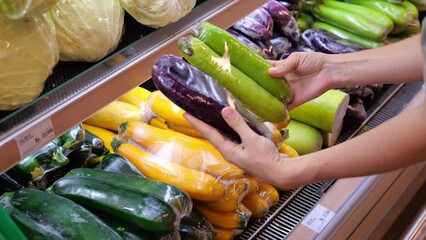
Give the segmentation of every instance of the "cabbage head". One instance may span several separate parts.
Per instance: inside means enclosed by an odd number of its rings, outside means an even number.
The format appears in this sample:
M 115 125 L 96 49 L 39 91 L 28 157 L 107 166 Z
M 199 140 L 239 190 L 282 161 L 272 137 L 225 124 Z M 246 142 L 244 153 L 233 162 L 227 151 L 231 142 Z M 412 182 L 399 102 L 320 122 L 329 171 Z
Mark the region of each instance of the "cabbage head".
M 116 49 L 121 39 L 124 29 L 124 10 L 121 6 L 119 0 L 60 0 L 53 8 L 48 11 L 48 15 L 52 20 L 56 28 L 58 44 L 59 48 L 60 60 L 65 61 L 73 61 L 94 62 L 101 59 Z
M 59 55 L 54 26 L 50 19 L 44 15 L 36 17 L 14 20 L 9 19 L 0 15 L 0 110 L 14 110 L 30 102 L 39 96 L 43 89 L 46 80 L 58 62 Z
M 48 10 L 54 5 L 55 5 L 58 0 L 0 0 L 0 14 L 7 17 L 11 19 L 19 19 L 29 17 L 37 16 L 42 14 Z
M 177 21 L 188 14 L 195 6 L 196 0 L 121 0 L 122 5 L 125 10 L 136 20 L 140 23 L 147 26 L 151 27 L 156 28 L 162 27 Z

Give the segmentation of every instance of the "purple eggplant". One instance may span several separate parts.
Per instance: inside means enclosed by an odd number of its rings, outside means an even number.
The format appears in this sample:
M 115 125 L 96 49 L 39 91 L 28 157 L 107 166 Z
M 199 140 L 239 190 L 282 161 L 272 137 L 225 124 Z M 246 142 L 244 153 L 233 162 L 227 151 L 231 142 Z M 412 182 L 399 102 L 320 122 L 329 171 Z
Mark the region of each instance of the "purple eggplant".
M 231 28 L 228 28 L 226 31 L 233 35 L 235 37 L 243 43 L 265 58 L 267 58 L 267 56 L 258 45 L 257 45 L 251 40 L 238 32 Z
M 235 142 L 242 142 L 239 136 L 225 121 L 221 115 L 221 110 L 227 106 L 233 106 L 237 111 L 241 113 L 249 127 L 259 134 L 271 139 L 272 134 L 268 128 L 258 120 L 254 114 L 248 111 L 221 85 L 216 80 L 177 56 L 169 55 L 163 55 L 157 59 L 152 69 L 152 78 L 155 85 L 162 93 L 177 105 L 187 112 L 219 130 Z
M 280 31 L 282 35 L 288 37 L 290 41 L 294 44 L 298 43 L 300 39 L 300 31 L 298 27 L 297 22 L 290 11 L 282 4 L 275 0 L 271 0 L 262 6 L 270 15 L 276 24 L 276 29 Z
M 276 50 L 270 41 L 271 40 L 254 40 L 255 44 L 260 48 L 264 55 L 266 55 L 266 59 L 271 60 L 275 60 L 278 58 L 278 54 Z
M 271 32 L 271 36 L 272 36 L 273 24 L 274 23 L 272 18 L 270 14 L 264 9 L 263 8 L 259 8 L 257 9 L 245 17 L 250 18 L 251 18 L 257 22 L 261 23 L 264 26 Z
M 287 53 L 291 46 L 291 42 L 285 37 L 277 37 L 279 38 L 274 38 L 270 39 L 270 42 L 274 48 L 276 53 L 277 53 L 278 58 L 282 55 L 286 53 Z
M 309 46 L 317 51 L 330 54 L 334 54 L 347 53 L 354 52 L 362 50 L 362 47 L 353 43 L 349 43 L 348 41 L 344 41 L 340 38 L 335 35 L 325 31 L 325 30 L 317 28 L 308 29 L 303 32 L 302 37 L 303 41 Z
M 279 4 L 280 3 L 285 6 L 288 10 L 292 11 L 296 11 L 297 12 L 302 10 L 302 2 L 300 1 L 290 1 L 286 0 L 288 1 L 279 0 Z
M 285 1 L 279 0 L 279 4 L 280 3 L 289 10 L 294 18 L 298 18 L 300 15 L 301 10 L 302 12 L 302 2 L 300 1 Z
M 306 45 L 302 44 L 303 45 L 299 45 L 295 48 L 291 48 L 285 53 L 281 55 L 280 60 L 284 60 L 284 59 L 288 58 L 289 55 L 294 52 L 314 52 L 315 50 Z
M 261 11 L 263 10 L 258 9 L 253 12 L 245 17 L 236 22 L 232 26 L 233 28 L 249 37 L 254 40 L 264 40 L 272 38 L 273 26 L 273 21 L 270 15 L 265 11 Z
M 347 115 L 355 119 L 363 121 L 366 120 L 368 115 L 365 109 L 363 101 L 360 98 L 351 96 L 351 100 L 347 108 L 347 112 L 346 110 Z

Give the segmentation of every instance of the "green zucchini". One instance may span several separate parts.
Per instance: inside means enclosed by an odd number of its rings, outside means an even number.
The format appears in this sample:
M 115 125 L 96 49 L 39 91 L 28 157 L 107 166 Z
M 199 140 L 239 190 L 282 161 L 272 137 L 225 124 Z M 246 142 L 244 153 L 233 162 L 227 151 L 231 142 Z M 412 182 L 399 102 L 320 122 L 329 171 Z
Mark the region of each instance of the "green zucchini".
M 121 184 L 104 181 L 93 178 L 82 176 L 76 176 L 58 179 L 48 190 L 54 193 L 72 200 L 85 207 L 100 210 L 149 231 L 163 233 L 170 232 L 178 226 L 179 220 L 170 205 L 151 194 L 136 190 L 133 188 L 126 188 Z
M 300 12 L 299 16 L 298 18 L 302 19 L 307 22 L 307 23 L 309 27 L 310 29 L 312 25 L 314 21 L 314 20 L 313 16 L 304 12 Z
M 29 239 L 123 239 L 96 216 L 81 206 L 72 201 L 57 195 L 43 191 L 34 189 L 22 189 L 2 196 L 1 202 L 12 218 Z
M 182 218 L 178 229 L 182 238 L 182 239 L 195 240 L 201 239 L 205 239 L 212 240 L 216 234 L 213 227 L 208 220 L 204 217 L 200 211 L 195 208 L 193 208 L 189 216 L 186 216 Z
M 300 18 L 296 18 L 296 20 L 298 27 L 300 30 L 302 32 L 310 28 L 310 26 L 306 20 L 307 19 L 302 18 L 298 17 Z
M 379 11 L 363 6 L 355 4 L 344 2 L 332 0 L 326 0 L 323 4 L 328 7 L 341 10 L 352 13 L 356 14 L 365 18 L 370 24 L 378 26 L 384 29 L 388 29 L 388 33 L 389 32 L 393 29 L 394 25 L 392 19 L 385 14 Z
M 238 69 L 222 58 L 202 41 L 200 39 L 193 37 L 184 37 L 179 40 L 178 47 L 182 52 L 185 59 L 193 65 L 210 76 L 215 79 L 229 91 L 248 109 L 262 119 L 274 123 L 279 123 L 288 118 L 288 113 L 283 103 L 267 91 L 260 86 L 252 79 Z
M 57 145 L 56 141 L 54 140 L 44 146 L 33 154 L 37 159 L 41 167 L 45 172 L 49 172 L 65 166 L 69 163 L 69 159 L 64 155 L 63 150 L 60 146 L 61 145 Z
M 347 2 L 354 4 L 360 5 L 380 12 L 386 15 L 391 18 L 394 23 L 394 27 L 390 34 L 394 35 L 403 32 L 412 19 L 408 11 L 402 6 L 385 1 L 381 0 L 344 0 Z
M 23 233 L 10 216 L 1 203 L 0 206 L 0 235 L 5 239 L 21 240 L 25 240 L 27 239 Z
M 82 125 L 78 124 L 70 129 L 60 136 L 60 139 L 62 143 L 61 147 L 62 146 L 64 150 L 64 154 L 66 155 L 70 152 L 76 149 L 84 143 L 86 136 L 85 131 Z
M 40 179 L 44 176 L 45 172 L 44 171 L 41 167 L 35 156 L 31 155 L 30 156 L 22 160 L 17 164 L 7 171 L 8 174 L 20 184 L 24 185 L 25 186 L 31 181 L 35 180 Z
M 409 23 L 406 28 L 402 33 L 408 37 L 412 35 L 417 34 L 420 32 L 421 28 L 421 26 L 419 18 L 419 11 L 415 5 L 411 2 L 406 0 L 401 2 L 400 6 L 404 7 L 410 14 L 412 19 Z
M 0 175 L 0 195 L 6 192 L 9 192 L 18 190 L 23 188 L 24 187 L 20 184 L 12 177 L 7 173 L 4 173 Z
M 106 148 L 102 139 L 98 137 L 94 134 L 86 130 L 85 131 L 86 136 L 84 144 L 90 146 L 91 150 L 91 154 L 90 158 L 94 158 L 98 157 L 103 156 L 109 153 L 109 150 Z
M 384 45 L 384 43 L 383 42 L 373 41 L 359 36 L 343 29 L 324 22 L 316 21 L 312 24 L 312 28 L 320 28 L 325 30 L 341 38 L 358 44 L 366 48 L 376 48 Z
M 411 2 L 407 0 L 405 0 L 401 2 L 400 6 L 401 6 L 407 10 L 410 14 L 413 19 L 418 19 L 419 17 L 419 11 L 415 5 Z
M 102 170 L 109 172 L 125 174 L 141 176 L 146 178 L 143 174 L 128 161 L 125 157 L 115 153 L 110 153 L 106 155 L 102 158 L 102 159 L 99 166 Z
M 317 4 L 312 10 L 313 15 L 322 21 L 328 23 L 346 30 L 362 37 L 375 41 L 383 41 L 387 36 L 390 30 L 370 23 L 368 19 L 361 15 L 339 9 L 332 8 L 324 5 L 325 4 Z
M 192 201 L 188 194 L 176 187 L 171 185 L 138 176 L 116 173 L 106 171 L 97 169 L 81 168 L 72 170 L 64 177 L 85 177 L 103 181 L 109 183 L 113 183 L 126 188 L 130 188 L 138 192 L 154 196 L 167 203 L 172 207 L 178 217 L 188 216 L 192 208 Z
M 230 63 L 235 67 L 257 83 L 260 86 L 284 103 L 289 103 L 292 99 L 293 96 L 291 88 L 286 79 L 282 78 L 273 77 L 268 73 L 268 69 L 272 67 L 272 66 L 265 58 L 258 54 L 252 49 L 228 32 L 214 25 L 207 22 L 205 22 L 197 28 L 193 28 L 192 34 L 206 44 L 210 48 L 221 56 L 229 56 Z
M 125 240 L 173 240 L 180 239 L 179 232 L 175 230 L 169 233 L 161 234 L 145 230 L 127 222 L 103 212 L 99 211 L 91 211 L 101 219 L 118 234 Z

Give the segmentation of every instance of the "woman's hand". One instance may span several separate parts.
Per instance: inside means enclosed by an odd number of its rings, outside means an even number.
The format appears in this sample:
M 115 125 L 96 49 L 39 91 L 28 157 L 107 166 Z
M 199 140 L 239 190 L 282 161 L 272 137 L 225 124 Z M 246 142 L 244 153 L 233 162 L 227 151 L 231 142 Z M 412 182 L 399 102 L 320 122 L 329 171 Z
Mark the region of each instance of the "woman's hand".
M 230 107 L 227 107 L 222 110 L 222 116 L 231 128 L 233 128 L 240 136 L 242 143 L 238 144 L 225 137 L 214 128 L 185 112 L 185 118 L 211 142 L 222 154 L 225 159 L 233 163 L 243 169 L 248 173 L 264 181 L 268 182 L 281 189 L 285 189 L 302 185 L 309 182 L 307 178 L 297 176 L 302 172 L 303 167 L 296 158 L 289 158 L 286 154 L 281 154 L 271 140 L 257 134 L 248 126 L 242 117 L 237 111 Z
M 290 110 L 297 106 L 317 97 L 332 87 L 332 76 L 330 72 L 330 66 L 329 66 L 326 54 L 315 52 L 293 52 L 287 59 L 279 61 L 269 61 L 272 63 L 273 67 L 269 69 L 269 74 L 276 77 L 285 77 L 291 86 L 294 93 L 293 101 L 287 105 L 288 109 Z

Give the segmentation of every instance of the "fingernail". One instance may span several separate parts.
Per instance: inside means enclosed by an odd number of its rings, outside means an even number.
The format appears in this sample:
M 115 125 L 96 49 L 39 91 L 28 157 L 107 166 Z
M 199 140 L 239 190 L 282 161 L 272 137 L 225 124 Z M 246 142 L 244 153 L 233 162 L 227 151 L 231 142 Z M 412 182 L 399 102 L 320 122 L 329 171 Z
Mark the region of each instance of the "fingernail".
M 223 117 L 228 120 L 229 120 L 230 118 L 231 120 L 234 115 L 234 111 L 232 109 L 228 108 L 226 109 L 224 109 L 223 113 Z

